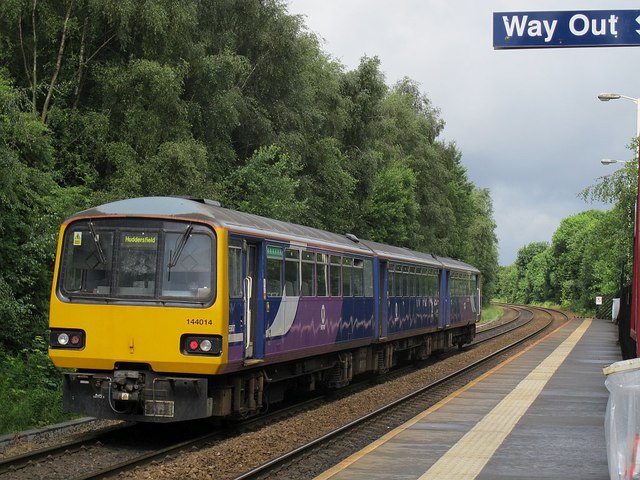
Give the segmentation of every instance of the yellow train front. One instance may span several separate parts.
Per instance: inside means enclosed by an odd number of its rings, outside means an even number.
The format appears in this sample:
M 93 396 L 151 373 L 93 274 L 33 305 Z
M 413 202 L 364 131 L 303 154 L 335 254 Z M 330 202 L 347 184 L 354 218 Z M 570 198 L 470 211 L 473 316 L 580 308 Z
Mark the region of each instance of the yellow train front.
M 64 409 L 104 418 L 121 418 L 150 421 L 177 421 L 226 413 L 213 408 L 230 410 L 228 391 L 222 388 L 216 392 L 208 383 L 210 376 L 221 373 L 226 363 L 226 350 L 228 300 L 225 281 L 218 278 L 226 265 L 226 232 L 215 228 L 208 219 L 206 210 L 194 202 L 178 199 L 138 199 L 113 203 L 77 214 L 62 225 L 60 233 L 50 311 L 50 356 L 57 367 L 77 369 L 64 376 Z

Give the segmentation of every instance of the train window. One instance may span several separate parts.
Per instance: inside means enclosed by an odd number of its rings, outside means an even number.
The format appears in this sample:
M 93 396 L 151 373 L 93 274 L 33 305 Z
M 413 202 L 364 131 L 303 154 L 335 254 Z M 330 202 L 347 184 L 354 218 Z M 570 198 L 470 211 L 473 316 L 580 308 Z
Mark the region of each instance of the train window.
M 243 296 L 242 283 L 243 278 L 242 271 L 242 251 L 237 241 L 232 243 L 230 240 L 229 251 L 228 265 L 229 271 L 229 296 L 232 298 L 239 298 Z
M 303 296 L 315 296 L 314 280 L 315 276 L 315 253 L 311 252 L 302 252 L 301 281 L 301 290 Z
M 164 254 L 163 279 L 161 293 L 162 297 L 190 297 L 205 298 L 210 296 L 211 288 L 211 270 L 212 264 L 211 251 L 211 240 L 209 236 L 203 234 L 193 233 L 188 227 L 184 231 L 173 233 L 166 233 Z M 148 269 L 143 272 L 135 271 L 136 277 L 142 276 L 146 279 L 155 276 L 155 265 L 151 266 L 156 257 L 154 248 L 142 256 L 137 254 L 135 261 L 140 262 L 142 258 L 150 258 L 143 268 Z M 141 278 L 135 278 L 134 285 L 140 285 Z M 123 243 L 121 243 L 121 257 L 123 254 Z M 124 286 L 121 280 L 120 289 Z M 135 248 L 140 251 L 140 246 Z
M 395 296 L 395 290 L 394 292 L 395 284 L 395 276 L 391 266 L 389 266 L 387 274 L 388 278 L 388 296 L 393 297 L 391 296 Z
M 201 304 L 212 299 L 215 289 L 215 238 L 212 230 L 204 226 L 181 222 L 133 218 L 81 220 L 74 223 L 64 233 L 62 262 L 59 269 L 60 281 L 60 294 L 70 299 L 104 297 L 111 299 L 189 302 Z
M 425 271 L 424 284 L 424 296 L 433 296 L 434 292 L 434 286 L 437 285 L 437 277 L 433 276 L 432 270 L 428 269 Z
M 283 248 L 271 245 L 267 245 L 266 277 L 267 296 L 272 297 L 281 297 L 283 294 L 282 281 L 283 259 Z
M 364 267 L 364 297 L 373 297 L 373 262 L 369 259 L 365 259 L 363 269 Z
M 394 296 L 399 297 L 403 296 L 403 286 L 402 267 L 397 264 L 394 268 L 394 274 L 393 272 L 394 280 Z
M 341 286 L 342 282 L 341 269 L 341 257 L 337 256 L 331 256 L 330 259 L 331 263 L 330 268 L 330 295 L 332 296 L 339 297 L 341 294 Z
M 417 294 L 417 285 L 416 268 L 414 267 L 409 267 L 409 296 L 416 296 Z
M 114 236 L 112 232 L 101 232 L 95 233 L 95 241 L 92 233 L 88 230 L 82 229 L 74 229 L 66 234 L 65 255 L 63 268 L 64 274 L 63 287 L 65 291 L 72 293 L 95 294 L 107 295 L 111 293 L 111 274 Z
M 352 296 L 352 281 L 351 272 L 353 264 L 353 258 L 343 257 L 342 262 L 342 293 L 343 297 L 347 297 Z
M 412 295 L 412 292 L 411 277 L 409 273 L 409 268 L 408 266 L 404 266 L 402 267 L 403 289 L 403 296 L 407 297 Z
M 417 284 L 418 293 L 416 294 L 420 297 L 425 297 L 427 294 L 426 284 L 427 280 L 426 274 L 424 270 L 425 269 L 418 269 Z
M 316 272 L 316 276 L 317 296 L 327 296 L 328 294 L 327 285 L 328 287 L 328 257 L 326 254 L 318 253 L 317 255 Z
M 155 295 L 155 282 L 158 252 L 158 233 L 150 234 L 143 232 L 121 232 L 120 247 L 117 269 L 118 274 L 117 293 L 124 296 L 150 297 Z
M 363 275 L 364 277 L 363 260 L 361 259 L 353 259 L 354 262 L 352 272 L 352 292 L 354 296 L 362 297 L 364 293 L 364 282 Z
M 288 296 L 300 296 L 300 250 L 286 249 L 285 252 L 285 294 Z

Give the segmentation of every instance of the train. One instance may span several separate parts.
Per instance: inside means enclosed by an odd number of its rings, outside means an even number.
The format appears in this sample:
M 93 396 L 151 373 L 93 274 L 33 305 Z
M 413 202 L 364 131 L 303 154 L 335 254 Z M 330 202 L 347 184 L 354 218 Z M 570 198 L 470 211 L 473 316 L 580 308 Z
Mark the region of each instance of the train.
M 208 418 L 228 420 L 257 416 L 292 393 L 341 388 L 358 376 L 383 374 L 399 364 L 426 359 L 436 352 L 473 342 L 481 310 L 481 271 L 464 262 L 407 249 L 228 209 L 213 200 L 185 197 L 143 197 L 116 201 L 82 211 L 65 220 L 60 228 L 50 302 L 49 329 L 49 356 L 56 367 L 63 369 L 63 403 L 65 410 L 105 419 L 165 423 Z

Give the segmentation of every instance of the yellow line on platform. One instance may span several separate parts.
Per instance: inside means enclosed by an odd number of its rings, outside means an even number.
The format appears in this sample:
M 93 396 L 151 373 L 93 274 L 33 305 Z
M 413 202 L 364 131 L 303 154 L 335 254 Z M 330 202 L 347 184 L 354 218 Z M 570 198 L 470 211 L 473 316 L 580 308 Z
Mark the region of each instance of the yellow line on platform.
M 565 324 L 552 331 L 522 351 L 512 356 L 503 362 L 448 396 L 420 414 L 391 431 L 370 444 L 366 447 L 345 459 L 331 468 L 314 478 L 314 480 L 327 480 L 349 467 L 351 465 L 375 450 L 429 415 L 438 410 L 462 394 L 494 373 L 521 356 L 548 338 L 567 325 Z M 591 319 L 582 323 L 583 324 L 564 342 L 566 343 L 580 329 L 579 337 L 573 343 L 573 347 L 588 328 L 591 323 Z M 423 475 L 423 478 L 437 478 L 435 477 L 427 477 Z M 430 474 L 431 469 L 424 474 Z M 569 350 L 566 355 L 571 351 Z
M 473 479 L 479 474 L 495 452 L 538 396 L 549 380 L 567 357 L 591 324 L 591 320 L 586 320 L 560 345 L 524 379 L 490 412 L 478 423 L 424 474 L 418 480 L 444 479 L 469 480 Z

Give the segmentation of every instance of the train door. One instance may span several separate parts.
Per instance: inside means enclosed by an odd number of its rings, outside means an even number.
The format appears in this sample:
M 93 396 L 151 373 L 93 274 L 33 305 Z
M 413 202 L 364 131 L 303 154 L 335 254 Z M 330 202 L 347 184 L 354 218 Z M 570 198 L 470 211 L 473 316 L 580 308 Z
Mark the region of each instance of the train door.
M 440 281 L 440 302 L 438 324 L 438 328 L 444 328 L 450 325 L 451 303 L 450 276 L 450 272 L 443 268 L 440 271 L 439 283 Z
M 255 352 L 256 334 L 257 304 L 259 280 L 258 276 L 257 253 L 258 247 L 254 244 L 245 244 L 244 253 L 245 270 L 245 275 L 243 283 L 244 309 L 244 318 L 245 322 L 244 329 L 244 358 L 249 359 L 254 358 Z
M 242 268 L 243 272 L 242 293 L 243 358 L 245 365 L 261 361 L 264 357 L 264 313 L 265 305 L 264 296 L 265 280 L 263 243 L 242 239 Z
M 260 334 L 264 325 L 264 316 L 263 312 L 265 305 L 263 298 L 264 275 L 262 246 L 261 242 L 252 242 L 247 239 L 236 237 L 230 237 L 229 242 L 229 349 L 230 359 L 237 360 L 260 359 L 264 357 L 264 335 Z
M 387 322 L 388 300 L 389 296 L 388 287 L 388 262 L 375 260 L 374 269 L 378 269 L 377 281 L 374 285 L 374 295 L 377 299 L 378 303 L 377 320 L 377 337 L 380 338 L 386 337 L 387 333 Z

